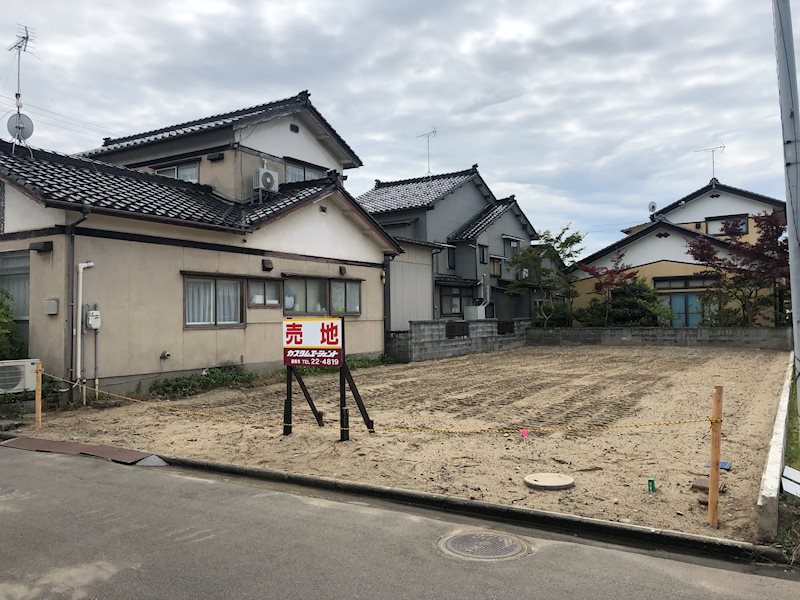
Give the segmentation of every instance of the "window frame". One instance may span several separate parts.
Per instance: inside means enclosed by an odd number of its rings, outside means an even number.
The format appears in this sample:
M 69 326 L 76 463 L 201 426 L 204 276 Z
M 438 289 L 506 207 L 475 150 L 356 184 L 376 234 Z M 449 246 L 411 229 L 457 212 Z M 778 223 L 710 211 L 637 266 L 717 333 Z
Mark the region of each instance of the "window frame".
M 456 261 L 456 256 L 455 254 L 456 248 L 452 247 L 447 247 L 447 268 L 453 270 L 455 269 Z
M 291 183 L 304 181 L 308 181 L 316 179 L 324 178 L 329 170 L 325 167 L 311 163 L 306 162 L 289 157 L 284 157 L 285 179 L 287 183 Z M 288 167 L 291 166 L 303 169 L 303 180 L 290 180 L 288 176 Z M 317 177 L 309 178 L 308 174 L 308 170 L 318 171 L 321 174 Z
M 30 284 L 31 270 L 30 251 L 26 250 L 14 251 L 0 252 L 0 258 L 14 258 L 18 257 L 27 259 L 27 264 L 13 267 L 0 267 L 0 277 L 28 276 L 28 303 L 26 316 L 14 316 L 16 301 L 14 301 L 14 306 L 11 307 L 12 313 L 12 322 L 19 324 L 29 324 L 31 311 L 30 302 Z
M 716 237 L 727 237 L 722 233 L 709 233 L 709 223 L 719 223 L 721 229 L 723 222 L 738 219 L 742 221 L 744 226 L 743 228 L 742 235 L 746 235 L 750 233 L 749 226 L 749 214 L 734 214 L 732 215 L 727 215 L 706 217 L 705 222 L 705 230 L 706 234 Z
M 247 305 L 244 294 L 249 292 L 246 278 L 241 276 L 218 274 L 184 273 L 183 278 L 183 324 L 184 330 L 209 329 L 234 329 L 247 327 L 246 311 Z M 189 280 L 209 280 L 213 282 L 212 300 L 214 323 L 188 323 L 187 289 Z M 239 284 L 239 321 L 232 323 L 219 323 L 217 307 L 217 284 L 218 280 L 235 281 Z
M 286 316 L 331 316 L 330 283 L 331 279 L 323 277 L 288 277 L 284 279 L 282 289 L 283 296 L 282 301 L 283 314 Z M 298 312 L 292 311 L 287 313 L 285 300 L 286 288 L 286 284 L 290 281 L 302 281 L 305 288 L 305 298 L 306 310 L 308 306 L 308 289 L 307 282 L 311 280 L 323 282 L 326 295 L 326 309 L 323 311 L 308 311 Z
M 363 310 L 362 305 L 362 300 L 363 296 L 362 291 L 362 280 L 358 279 L 351 279 L 333 278 L 329 280 L 328 286 L 329 298 L 329 314 L 332 316 L 360 316 Z M 341 312 L 334 311 L 333 300 L 333 283 L 343 283 L 345 287 L 345 310 Z M 358 302 L 359 310 L 356 312 L 347 310 L 347 301 L 348 295 L 347 288 L 347 284 L 358 284 Z
M 489 246 L 480 244 L 478 245 L 479 255 L 479 262 L 482 264 L 488 264 L 489 260 Z
M 283 309 L 283 280 L 276 278 L 263 278 L 251 277 L 247 279 L 247 309 Z M 268 283 L 275 283 L 278 288 L 278 304 L 255 304 L 251 302 L 250 286 L 254 283 L 262 283 L 266 285 Z
M 502 258 L 490 256 L 489 259 L 489 269 L 490 277 L 494 277 L 499 279 L 502 278 L 503 267 L 502 266 L 503 262 Z M 495 264 L 499 265 L 497 275 L 494 271 L 493 267 Z
M 156 175 L 190 183 L 199 183 L 200 165 L 201 160 L 197 159 L 195 160 L 183 161 L 169 165 L 154 168 Z M 195 165 L 197 169 L 197 180 L 195 181 L 184 179 L 178 177 L 179 168 L 187 165 Z M 163 171 L 167 171 L 171 169 L 175 174 L 172 176 L 162 173 Z
M 451 317 L 458 316 L 463 317 L 465 305 L 463 301 L 467 298 L 472 301 L 473 297 L 471 288 L 466 288 L 454 286 L 441 286 L 439 296 L 441 317 Z M 458 290 L 458 297 L 460 300 L 460 312 L 449 312 L 449 305 L 445 303 L 445 297 L 449 298 L 456 297 L 452 290 Z M 469 296 L 466 297 L 465 290 L 469 291 Z M 448 312 L 445 311 L 445 306 L 448 306 Z

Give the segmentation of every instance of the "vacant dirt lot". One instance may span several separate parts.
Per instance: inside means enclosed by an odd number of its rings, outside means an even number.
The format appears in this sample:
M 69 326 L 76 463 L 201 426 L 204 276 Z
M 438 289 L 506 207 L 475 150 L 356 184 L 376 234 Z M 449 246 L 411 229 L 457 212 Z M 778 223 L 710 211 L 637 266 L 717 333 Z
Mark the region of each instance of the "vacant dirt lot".
M 46 416 L 41 436 L 113 444 L 165 453 L 444 493 L 503 503 L 693 532 L 754 540 L 755 505 L 777 400 L 788 363 L 788 353 L 721 349 L 572 347 L 568 348 L 531 348 L 438 361 L 358 370 L 354 374 L 378 431 L 368 435 L 351 401 L 352 441 L 338 444 L 337 415 L 338 377 L 329 375 L 307 378 L 309 387 L 329 425 L 318 429 L 298 389 L 295 399 L 295 422 L 302 425 L 289 437 L 281 437 L 283 383 L 239 391 L 217 391 L 183 401 L 134 404 L 108 410 L 85 410 Z M 722 474 L 728 490 L 721 497 L 720 532 L 713 532 L 705 526 L 705 510 L 689 487 L 695 477 L 706 473 L 709 448 L 707 423 L 624 429 L 599 429 L 582 432 L 532 433 L 525 442 L 518 433 L 450 433 L 403 431 L 406 427 L 456 430 L 632 424 L 707 417 L 713 385 L 725 385 L 722 457 L 733 461 L 733 472 Z M 576 478 L 573 490 L 554 492 L 530 491 L 521 482 L 526 473 L 564 471 Z M 656 477 L 657 493 L 646 493 L 647 476 Z

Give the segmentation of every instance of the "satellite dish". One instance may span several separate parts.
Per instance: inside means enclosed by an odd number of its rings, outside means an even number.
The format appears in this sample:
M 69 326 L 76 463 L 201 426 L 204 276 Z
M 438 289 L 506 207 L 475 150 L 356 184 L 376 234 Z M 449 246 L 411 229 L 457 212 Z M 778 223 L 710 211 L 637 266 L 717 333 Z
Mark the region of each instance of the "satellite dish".
M 275 184 L 275 180 L 273 174 L 266 170 L 261 177 L 261 183 L 263 188 L 267 190 L 272 190 Z
M 33 134 L 34 128 L 32 120 L 27 115 L 19 113 L 20 114 L 15 114 L 10 117 L 7 124 L 8 130 L 13 139 L 26 140 Z
M 654 213 L 656 211 L 657 207 L 656 202 L 652 201 L 648 204 L 648 209 L 650 213 Z

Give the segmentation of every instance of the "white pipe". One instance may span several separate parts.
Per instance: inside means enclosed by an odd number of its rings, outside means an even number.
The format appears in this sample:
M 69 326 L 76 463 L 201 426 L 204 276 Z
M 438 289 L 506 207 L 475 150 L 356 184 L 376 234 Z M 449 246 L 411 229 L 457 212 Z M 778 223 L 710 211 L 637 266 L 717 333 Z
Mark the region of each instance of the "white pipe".
M 83 270 L 95 267 L 94 261 L 86 261 L 78 264 L 78 284 L 76 310 L 78 311 L 77 320 L 76 361 L 76 378 L 81 384 L 85 384 L 85 378 L 83 373 L 82 354 L 82 345 L 84 330 L 83 305 Z M 86 396 L 85 385 L 82 385 L 82 404 L 86 406 Z

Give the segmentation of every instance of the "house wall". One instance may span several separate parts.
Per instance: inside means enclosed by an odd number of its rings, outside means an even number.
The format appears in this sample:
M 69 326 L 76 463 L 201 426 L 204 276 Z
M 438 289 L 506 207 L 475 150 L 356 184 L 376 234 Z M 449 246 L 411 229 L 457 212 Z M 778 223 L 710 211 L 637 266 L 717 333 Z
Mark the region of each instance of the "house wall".
M 390 298 L 390 322 L 389 327 L 391 331 L 408 330 L 410 321 L 432 320 L 433 316 L 432 249 L 428 247 L 409 243 L 402 243 L 404 254 L 399 255 L 392 260 L 389 265 Z
M 744 214 L 752 215 L 767 212 L 771 213 L 774 209 L 773 205 L 766 204 L 747 198 L 720 190 L 712 190 L 704 195 L 675 208 L 664 215 L 668 219 L 675 223 L 682 223 L 705 222 L 706 218 L 711 217 Z M 715 198 L 710 196 L 719 195 Z
M 48 209 L 38 202 L 34 201 L 13 186 L 0 182 L 4 196 L 4 224 L 2 233 L 9 233 L 34 230 L 65 224 L 65 211 L 55 209 Z
M 486 207 L 488 201 L 473 182 L 468 182 L 438 201 L 432 209 L 427 212 L 427 241 L 446 243 L 449 235 L 473 216 Z M 456 271 L 447 267 L 447 252 L 442 252 L 438 257 L 438 273 L 445 274 L 461 274 Z M 472 263 L 462 264 L 461 266 L 468 275 L 461 275 L 470 278 L 475 278 L 474 258 Z
M 292 115 L 278 118 L 265 122 L 242 128 L 236 131 L 236 141 L 251 148 L 273 155 L 280 158 L 289 157 L 341 172 L 343 168 L 341 164 L 332 153 L 325 148 L 311 131 L 302 118 L 297 115 Z M 296 134 L 290 130 L 290 124 L 295 124 L 300 128 Z
M 129 166 L 139 164 L 168 163 L 174 156 L 187 154 L 200 157 L 208 153 L 208 149 L 223 146 L 228 146 L 232 140 L 231 131 L 222 129 L 193 135 L 176 139 L 169 139 L 151 144 L 136 146 L 99 156 L 98 160 L 114 164 Z
M 523 226 L 511 210 L 507 210 L 504 214 L 488 227 L 478 238 L 478 244 L 489 246 L 489 255 L 504 256 L 505 251 L 503 235 L 520 238 L 520 252 L 530 247 L 531 237 L 525 230 Z M 505 259 L 503 265 L 503 278 L 508 280 L 516 278 L 516 271 L 509 266 Z M 490 263 L 479 265 L 479 274 L 490 273 Z

